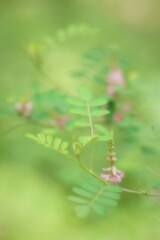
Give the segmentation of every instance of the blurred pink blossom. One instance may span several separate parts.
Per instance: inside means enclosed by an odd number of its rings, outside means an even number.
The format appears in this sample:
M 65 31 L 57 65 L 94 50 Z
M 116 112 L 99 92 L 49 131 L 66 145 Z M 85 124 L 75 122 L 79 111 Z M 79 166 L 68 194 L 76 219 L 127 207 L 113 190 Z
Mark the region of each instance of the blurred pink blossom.
M 107 174 L 101 174 L 101 177 L 105 180 L 109 182 L 115 183 L 119 183 L 121 182 L 123 177 L 124 177 L 124 172 L 119 170 L 114 166 L 112 166 L 108 168 L 102 168 L 102 169 L 103 172 L 107 172 Z
M 123 118 L 122 114 L 120 113 L 122 112 L 115 112 L 113 119 L 115 122 L 118 122 L 122 120 Z
M 109 85 L 116 85 L 125 86 L 125 82 L 124 75 L 121 69 L 118 68 L 116 69 L 111 70 L 107 76 L 106 81 L 107 81 Z
M 115 68 L 117 69 L 112 69 L 106 77 L 106 81 L 108 84 L 106 91 L 108 95 L 113 96 L 116 92 L 116 86 L 120 86 L 123 87 L 125 86 L 125 82 L 124 75 L 121 69 L 119 68 Z
M 25 103 L 18 102 L 15 104 L 15 108 L 18 113 L 23 116 L 26 117 L 30 116 L 33 108 L 33 105 L 31 101 L 29 101 Z

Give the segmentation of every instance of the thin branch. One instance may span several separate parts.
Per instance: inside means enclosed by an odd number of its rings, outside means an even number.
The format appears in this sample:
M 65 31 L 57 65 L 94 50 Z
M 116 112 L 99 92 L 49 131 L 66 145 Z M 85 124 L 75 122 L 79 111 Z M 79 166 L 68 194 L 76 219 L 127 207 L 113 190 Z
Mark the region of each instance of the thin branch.
M 104 186 L 105 188 L 108 184 L 109 186 L 109 183 L 105 181 L 96 174 L 93 171 L 89 169 L 81 162 L 79 158 L 78 157 L 78 162 L 76 162 L 77 164 L 78 165 L 86 172 L 90 175 L 97 179 L 99 181 L 104 184 Z M 153 197 L 160 197 L 160 194 L 148 192 L 149 190 L 150 189 L 146 190 L 138 191 L 130 189 L 124 188 L 120 188 L 125 192 L 133 194 L 140 195 L 141 195 Z M 73 159 L 75 163 L 75 161 L 73 158 L 72 161 Z
M 138 191 L 132 190 L 130 189 L 122 188 L 123 191 L 126 192 L 139 195 L 142 195 L 154 197 L 160 197 L 160 194 L 148 192 L 148 190 L 144 191 L 146 190 Z

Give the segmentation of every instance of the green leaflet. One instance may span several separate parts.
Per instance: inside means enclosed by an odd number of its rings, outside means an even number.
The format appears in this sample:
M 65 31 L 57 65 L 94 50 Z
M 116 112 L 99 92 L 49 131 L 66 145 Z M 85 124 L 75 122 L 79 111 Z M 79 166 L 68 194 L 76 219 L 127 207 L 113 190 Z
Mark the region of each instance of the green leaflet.
M 62 140 L 58 138 L 56 138 L 53 143 L 53 145 L 54 149 L 58 149 L 60 145 Z
M 42 133 L 41 133 L 37 134 L 37 135 L 39 139 L 42 144 L 45 144 L 46 140 L 46 138 L 44 134 Z
M 95 107 L 104 105 L 108 102 L 106 98 L 103 97 L 101 98 L 96 99 L 91 102 L 91 106 Z
M 91 115 L 94 116 L 101 116 L 109 114 L 109 111 L 104 109 L 105 110 L 101 109 L 103 110 L 95 110 L 91 112 Z
M 84 100 L 76 98 L 68 98 L 67 101 L 69 103 L 76 106 L 86 106 L 86 102 Z
M 88 114 L 86 109 L 71 109 L 70 112 L 75 114 L 82 115 L 86 115 L 87 117 Z
M 89 89 L 84 87 L 81 87 L 78 92 L 82 99 L 84 99 L 86 101 L 91 101 L 92 99 L 92 95 Z
M 118 205 L 118 201 L 116 201 L 120 199 L 113 199 L 106 196 L 105 201 L 102 200 L 102 198 L 99 198 L 98 202 L 101 204 L 108 205 L 109 206 L 113 206 L 111 207 L 116 206 Z
M 92 140 L 96 140 L 97 138 L 96 134 L 95 136 L 91 137 L 92 136 L 82 136 L 78 138 L 79 142 L 84 145 L 85 145 L 92 141 Z
M 98 136 L 98 140 L 101 141 L 105 141 L 105 142 L 113 139 L 112 138 L 111 136 L 107 136 L 106 134 L 106 136 L 104 135 L 102 136 Z
M 103 141 L 107 141 L 112 140 L 113 137 L 112 136 L 111 132 L 109 131 L 104 127 L 100 125 L 96 124 L 95 123 L 94 128 L 95 128 L 100 131 L 103 135 L 99 135 L 98 138 L 98 140 Z
M 81 188 L 75 187 L 71 190 L 74 190 L 72 191 L 83 197 L 89 198 L 92 197 L 92 194 L 89 192 Z
M 53 109 L 58 113 L 65 113 L 68 111 L 69 105 L 67 102 L 67 96 L 55 90 L 51 89 L 52 90 L 38 92 L 34 95 L 33 100 L 36 106 L 37 107 L 39 108 L 38 112 L 34 113 L 34 116 L 38 114 L 38 118 L 48 117 L 48 109 Z
M 69 200 L 74 202 L 77 203 L 83 203 L 81 204 L 86 203 L 88 203 L 86 202 L 88 201 L 83 198 L 73 196 L 69 196 L 68 198 Z
M 100 204 L 94 203 L 91 205 L 91 209 L 97 213 L 97 214 L 102 216 L 105 215 L 104 209 L 103 208 Z
M 92 28 L 85 24 L 81 24 L 79 25 L 70 25 L 66 28 L 62 29 L 59 30 L 56 35 L 57 35 L 56 37 L 59 42 L 64 42 L 69 39 L 71 39 L 75 37 L 79 37 L 89 35 L 97 34 L 98 30 L 99 29 L 96 29 Z
M 123 192 L 121 187 L 120 187 L 116 185 L 117 186 L 107 186 L 107 191 L 109 192 L 113 192 L 116 193 L 114 192 L 119 193 Z
M 109 111 L 105 109 L 102 109 L 99 107 L 107 103 L 107 101 L 106 97 L 101 97 L 94 99 L 92 99 L 92 96 L 90 90 L 87 88 L 83 87 L 78 90 L 79 94 L 82 99 L 79 99 L 69 98 L 68 102 L 73 105 L 77 107 L 69 111 L 74 114 L 84 116 L 84 120 L 78 120 L 74 122 L 74 125 L 80 127 L 88 127 L 90 130 L 90 135 L 94 136 L 94 128 L 95 128 L 100 131 L 103 135 L 96 136 L 95 134 L 94 138 L 101 141 L 107 141 L 112 139 L 110 132 L 102 126 L 97 124 L 95 126 L 93 123 L 93 117 L 100 117 L 109 113 Z M 88 137 L 83 137 L 83 136 L 78 139 L 82 139 L 82 143 L 84 138 L 85 145 L 88 140 L 89 142 Z
M 102 133 L 106 135 L 110 135 L 110 132 L 104 127 L 100 125 L 96 124 L 94 124 L 94 127 Z
M 88 122 L 84 121 L 76 121 L 75 120 L 74 125 L 81 127 L 89 127 L 90 125 Z
M 57 138 L 53 140 L 52 136 L 49 131 L 49 134 L 46 133 L 46 134 L 42 132 L 43 133 L 39 133 L 36 135 L 32 135 L 34 134 L 27 133 L 26 136 L 27 137 L 34 141 L 36 141 L 36 143 L 40 144 L 48 148 L 54 149 L 55 150 L 63 154 L 67 154 L 68 153 L 68 149 L 67 149 L 69 144 L 67 143 L 69 142 L 64 141 L 64 142 L 59 138 Z
M 64 151 L 66 150 L 68 146 L 68 142 L 63 142 L 61 145 L 61 150 Z
M 32 134 L 28 133 L 25 135 L 25 136 L 30 139 L 37 142 L 38 143 L 39 142 L 39 138 L 36 136 Z
M 86 190 L 88 191 L 88 190 L 92 193 L 96 193 L 99 188 L 100 186 L 101 188 L 101 184 L 96 187 L 95 185 L 90 184 L 86 182 L 85 182 L 81 184 L 81 187 Z
M 46 138 L 47 142 L 49 146 L 51 145 L 53 140 L 51 135 L 47 135 Z

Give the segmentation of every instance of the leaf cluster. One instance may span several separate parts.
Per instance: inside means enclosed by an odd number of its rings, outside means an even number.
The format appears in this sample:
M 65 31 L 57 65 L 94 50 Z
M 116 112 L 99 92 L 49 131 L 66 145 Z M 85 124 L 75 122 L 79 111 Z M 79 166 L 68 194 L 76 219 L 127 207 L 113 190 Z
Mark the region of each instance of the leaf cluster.
M 67 98 L 68 97 L 64 94 L 56 90 L 52 89 L 48 91 L 46 91 L 38 92 L 34 94 L 33 99 L 34 107 L 32 117 L 35 118 L 41 119 L 42 118 L 50 118 L 51 116 L 56 117 L 56 115 L 62 115 L 67 113 L 69 108 L 69 105 L 66 100 Z
M 112 138 L 110 131 L 109 131 L 104 127 L 100 125 L 93 122 L 93 119 L 100 118 L 110 113 L 109 112 L 106 108 L 107 101 L 107 97 L 102 97 L 94 98 L 88 88 L 80 88 L 79 93 L 79 97 L 75 98 L 76 97 L 70 97 L 68 100 L 72 107 L 69 112 L 76 114 L 74 115 L 78 115 L 78 120 L 75 120 L 74 123 L 75 126 L 83 128 L 90 128 L 91 132 L 90 136 L 81 136 L 79 139 L 80 142 L 86 142 L 92 140 L 93 138 L 96 139 L 104 141 L 109 140 Z M 94 130 L 98 131 L 100 133 L 98 134 L 94 134 Z
M 80 187 L 74 187 L 73 189 L 74 195 L 70 196 L 68 199 L 76 204 L 75 209 L 76 214 L 80 217 L 85 217 L 92 211 L 100 215 L 104 215 L 110 207 L 114 207 L 117 206 L 119 200 L 121 195 L 122 189 L 118 186 L 110 186 L 96 181 L 96 182 L 92 180 L 93 181 L 88 182 L 88 181 L 81 184 Z
M 89 49 L 82 57 L 81 63 L 81 67 L 77 71 L 73 72 L 73 77 L 78 77 L 76 78 L 81 79 L 86 78 L 91 80 L 92 81 L 94 80 L 95 82 L 99 84 L 99 83 L 104 84 L 105 82 L 105 78 L 110 69 L 110 67 L 112 60 L 117 62 L 117 66 L 119 66 L 128 71 L 130 70 L 130 64 L 119 52 L 117 48 L 115 47 L 107 47 L 103 46 L 105 47 L 98 47 Z
M 68 154 L 68 142 L 64 141 L 62 139 L 58 138 L 55 138 L 53 141 L 53 138 L 51 134 L 48 134 L 44 132 L 41 132 L 36 135 L 28 133 L 27 132 L 26 137 L 32 139 L 34 141 L 38 144 L 42 145 L 47 148 L 50 148 L 56 151 L 60 152 L 60 153 L 65 155 Z

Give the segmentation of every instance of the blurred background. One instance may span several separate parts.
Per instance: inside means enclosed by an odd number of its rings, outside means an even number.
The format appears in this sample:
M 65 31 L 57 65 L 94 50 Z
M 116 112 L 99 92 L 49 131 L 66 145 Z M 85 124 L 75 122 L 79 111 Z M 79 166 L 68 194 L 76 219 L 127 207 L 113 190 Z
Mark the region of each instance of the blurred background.
M 133 105 L 137 116 L 135 125 L 139 127 L 137 140 L 131 141 L 132 137 L 128 141 L 123 141 L 128 134 L 128 130 L 123 131 L 116 127 L 116 143 L 117 155 L 120 161 L 119 166 L 126 172 L 126 178 L 122 185 L 138 190 L 145 189 L 160 178 L 159 162 L 160 104 L 160 71 L 159 67 L 160 61 L 159 47 L 160 39 L 160 18 L 159 14 L 160 2 L 156 0 L 143 0 L 139 1 L 123 0 L 28 0 L 0 0 L 0 84 L 1 107 L 0 146 L 1 155 L 0 162 L 0 240 L 28 240 L 59 239 L 70 240 L 74 239 L 81 240 L 104 240 L 108 239 L 117 240 L 130 240 L 135 239 L 156 240 L 160 238 L 160 208 L 159 199 L 139 196 L 123 193 L 118 207 L 110 211 L 106 216 L 102 217 L 93 214 L 85 219 L 80 219 L 75 215 L 72 204 L 68 201 L 68 197 L 74 185 L 84 179 L 85 174 L 65 158 L 54 152 L 37 145 L 25 137 L 26 132 L 37 133 L 43 129 L 43 125 L 28 123 L 16 113 L 15 104 L 25 99 L 31 99 L 37 91 L 46 92 L 53 88 L 60 90 L 64 93 L 70 95 L 79 87 L 79 81 L 74 74 L 82 68 L 81 64 L 84 54 L 93 48 L 100 48 L 105 49 L 116 48 L 125 60 L 121 66 L 134 82 L 128 96 Z M 103 88 L 104 84 L 94 83 L 90 80 L 89 84 L 93 89 L 95 95 L 104 94 Z M 98 144 L 96 151 L 97 158 L 104 163 L 105 149 Z M 71 132 L 61 131 L 55 134 L 68 138 Z M 82 78 L 82 83 L 88 84 L 86 77 Z M 61 97 L 56 106 L 62 107 Z M 69 29 L 70 35 L 65 34 L 65 29 Z M 96 166 L 101 167 L 100 161 Z M 34 117 L 40 118 L 41 114 Z

